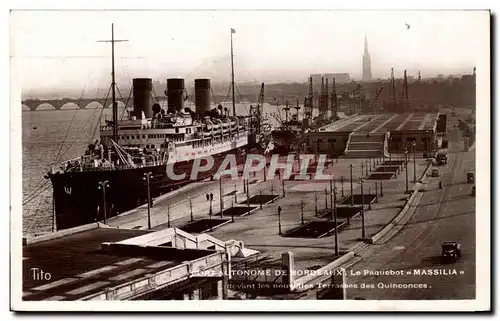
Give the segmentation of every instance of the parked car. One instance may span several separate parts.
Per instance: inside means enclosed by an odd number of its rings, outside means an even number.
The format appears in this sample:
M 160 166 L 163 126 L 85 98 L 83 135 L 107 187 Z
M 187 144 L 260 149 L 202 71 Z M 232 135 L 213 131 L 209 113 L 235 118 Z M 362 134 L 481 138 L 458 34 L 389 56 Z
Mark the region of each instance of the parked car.
M 431 173 L 431 176 L 434 177 L 439 177 L 439 170 L 437 169 L 433 169 Z
M 456 261 L 461 255 L 460 244 L 456 242 L 443 242 L 442 245 L 442 258 L 445 260 L 452 260 Z
M 467 175 L 467 183 L 470 184 L 475 182 L 475 176 L 473 172 L 468 172 Z

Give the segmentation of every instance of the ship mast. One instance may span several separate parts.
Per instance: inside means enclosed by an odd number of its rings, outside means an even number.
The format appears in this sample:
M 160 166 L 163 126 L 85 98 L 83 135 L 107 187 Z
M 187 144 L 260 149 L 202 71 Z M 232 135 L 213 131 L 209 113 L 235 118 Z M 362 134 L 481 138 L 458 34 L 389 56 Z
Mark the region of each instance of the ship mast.
M 231 28 L 231 77 L 232 97 L 232 102 L 233 112 L 233 116 L 236 116 L 235 103 L 235 89 L 234 72 L 233 53 L 233 34 L 235 33 L 235 29 Z
M 111 42 L 112 73 L 111 71 L 112 81 L 111 85 L 112 93 L 112 106 L 113 128 L 113 141 L 117 142 L 118 130 L 118 117 L 116 97 L 115 86 L 116 86 L 115 77 L 115 69 L 114 50 L 114 46 L 115 42 L 124 42 L 129 40 L 114 40 L 114 25 L 112 22 L 111 27 L 111 40 L 103 40 L 98 42 Z

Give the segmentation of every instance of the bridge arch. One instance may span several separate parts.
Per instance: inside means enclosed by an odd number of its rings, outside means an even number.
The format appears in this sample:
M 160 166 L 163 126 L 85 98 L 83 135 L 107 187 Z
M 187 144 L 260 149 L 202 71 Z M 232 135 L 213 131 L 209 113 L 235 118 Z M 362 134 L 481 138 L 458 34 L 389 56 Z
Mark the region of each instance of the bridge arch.
M 57 110 L 55 109 L 57 108 L 52 105 L 48 103 L 43 103 L 39 105 L 35 108 L 36 111 L 53 110 Z
M 95 101 L 90 101 L 83 106 L 82 109 L 102 109 L 104 101 L 93 100 Z M 118 100 L 117 102 L 118 108 L 122 108 L 125 106 L 124 102 Z M 106 101 L 107 105 L 105 108 L 110 108 L 112 107 L 112 103 L 107 104 L 110 100 Z
M 60 110 L 71 110 L 80 109 L 80 108 L 76 103 L 72 102 L 70 102 L 63 104 L 60 108 Z

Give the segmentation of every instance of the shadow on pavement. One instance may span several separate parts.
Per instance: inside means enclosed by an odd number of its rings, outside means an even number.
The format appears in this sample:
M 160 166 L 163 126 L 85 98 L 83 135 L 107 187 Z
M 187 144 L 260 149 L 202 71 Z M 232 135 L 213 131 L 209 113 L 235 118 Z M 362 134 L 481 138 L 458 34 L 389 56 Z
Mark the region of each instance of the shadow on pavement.
M 405 270 L 418 269 L 433 267 L 437 267 L 438 266 L 444 268 L 453 268 L 453 261 L 447 261 L 449 262 L 444 261 L 440 255 L 434 255 L 432 256 L 426 257 L 422 259 L 420 263 L 412 265 L 405 266 L 397 269 Z M 459 260 L 464 260 L 462 256 Z M 440 247 L 438 250 L 440 251 Z
M 408 222 L 404 225 L 413 225 L 428 222 L 436 221 L 450 218 L 451 217 L 461 216 L 473 214 L 476 213 L 473 211 L 467 211 L 469 212 L 456 213 L 456 214 L 444 216 L 427 220 L 423 220 L 412 222 Z

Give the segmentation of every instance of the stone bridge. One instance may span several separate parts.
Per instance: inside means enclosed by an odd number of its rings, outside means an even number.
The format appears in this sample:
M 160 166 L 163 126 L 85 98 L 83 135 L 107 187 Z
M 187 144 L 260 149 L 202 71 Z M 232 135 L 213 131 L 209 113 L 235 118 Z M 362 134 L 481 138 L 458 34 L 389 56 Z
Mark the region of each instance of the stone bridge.
M 81 109 L 85 109 L 88 105 L 92 103 L 96 103 L 107 108 L 111 108 L 111 98 L 106 99 L 102 98 L 92 98 L 74 99 L 65 98 L 61 99 L 49 99 L 45 100 L 33 99 L 27 99 L 22 101 L 23 110 L 25 105 L 27 107 L 32 111 L 37 110 L 41 105 L 46 104 L 51 105 L 56 110 L 60 110 L 64 105 L 69 104 L 73 104 L 77 105 Z M 123 104 L 124 106 L 127 101 L 121 99 L 117 99 L 118 105 Z M 128 103 L 128 107 L 133 107 L 133 99 L 130 99 Z M 158 97 L 161 102 L 162 99 L 166 99 L 166 97 Z M 103 105 L 106 103 L 106 106 Z
M 81 109 L 85 109 L 89 104 L 93 103 L 97 103 L 103 107 L 105 102 L 106 104 L 105 108 L 111 108 L 111 98 L 106 99 L 102 98 L 90 98 L 76 99 L 64 98 L 62 99 L 48 99 L 44 100 L 36 99 L 27 99 L 22 101 L 23 110 L 28 110 L 27 108 L 32 111 L 37 110 L 41 105 L 46 104 L 51 105 L 56 110 L 60 110 L 64 105 L 69 104 L 73 104 L 77 105 Z M 231 98 L 221 95 L 214 95 L 213 100 L 218 103 L 225 99 L 229 102 Z M 159 96 L 157 97 L 160 102 L 167 101 L 167 96 Z M 244 96 L 240 99 L 249 99 L 251 101 L 255 100 L 255 97 L 248 96 Z M 128 102 L 128 106 L 130 109 L 133 105 L 133 98 L 132 96 Z M 128 101 L 120 99 L 117 99 L 117 102 L 124 105 Z M 237 97 L 236 103 L 242 102 Z

